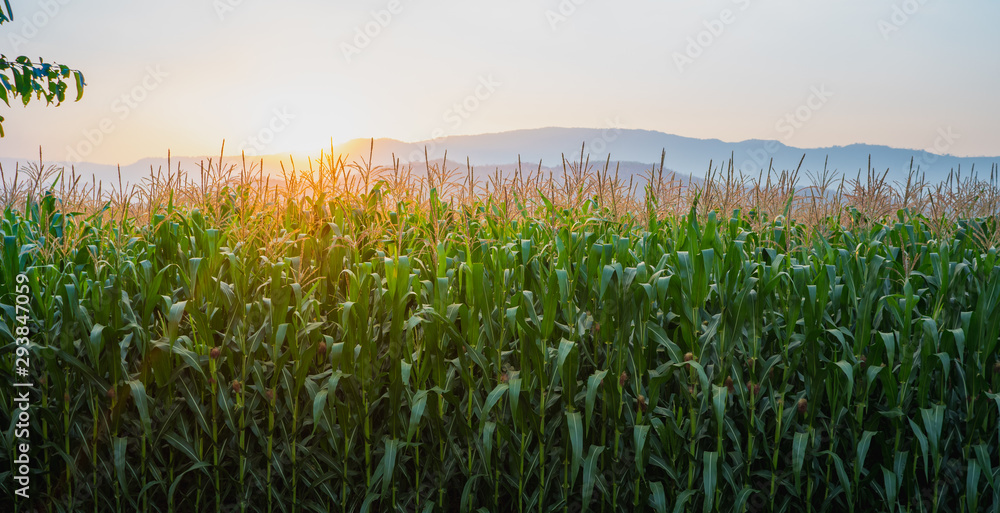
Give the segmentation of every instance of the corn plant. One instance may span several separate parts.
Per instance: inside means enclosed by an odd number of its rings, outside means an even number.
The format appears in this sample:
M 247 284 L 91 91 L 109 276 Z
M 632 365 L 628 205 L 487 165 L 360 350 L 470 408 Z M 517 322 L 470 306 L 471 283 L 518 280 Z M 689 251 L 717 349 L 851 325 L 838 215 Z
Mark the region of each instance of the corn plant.
M 343 159 L 328 159 L 320 171 L 272 190 L 262 179 L 149 188 L 139 204 L 119 195 L 78 210 L 74 194 L 37 187 L 7 191 L 2 220 L 0 374 L 13 382 L 16 275 L 25 272 L 30 290 L 30 356 L 32 363 L 32 499 L 15 496 L 12 465 L 0 467 L 3 502 L 20 511 L 345 511 L 676 511 L 1000 511 L 1000 272 L 995 245 L 996 207 L 938 212 L 906 206 L 881 217 L 852 205 L 824 204 L 825 217 L 809 217 L 788 184 L 762 186 L 710 180 L 678 206 L 663 207 L 673 187 L 654 171 L 645 195 L 618 194 L 606 167 L 591 183 L 583 156 L 561 183 L 522 173 L 480 192 L 471 171 L 465 186 L 450 186 L 445 162 L 406 190 L 399 170 L 346 169 Z M 0 447 L 14 455 L 12 386 L 0 388 Z M 874 197 L 855 183 L 856 205 Z

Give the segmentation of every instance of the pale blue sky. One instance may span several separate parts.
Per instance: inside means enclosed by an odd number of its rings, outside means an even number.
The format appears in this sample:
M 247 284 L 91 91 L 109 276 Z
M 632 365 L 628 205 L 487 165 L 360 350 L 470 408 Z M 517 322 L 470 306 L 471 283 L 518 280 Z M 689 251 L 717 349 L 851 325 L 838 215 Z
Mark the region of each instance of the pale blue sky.
M 40 105 L 2 110 L 8 136 L 0 141 L 0 157 L 32 156 L 41 144 L 49 158 L 128 163 L 145 156 L 216 154 L 224 137 L 231 154 L 241 147 L 252 153 L 317 152 L 323 146 L 357 137 L 390 137 L 406 140 L 549 126 L 644 128 L 689 136 L 727 140 L 776 139 L 795 147 L 816 147 L 861 142 L 931 150 L 941 129 L 959 135 L 945 152 L 960 155 L 1000 155 L 1000 3 L 993 0 L 837 0 L 714 0 L 710 1 L 508 0 L 503 2 L 392 0 L 329 2 L 312 0 L 14 0 L 15 22 L 0 27 L 0 53 L 43 57 L 84 70 L 89 84 L 83 101 L 47 109 Z M 367 27 L 375 35 L 368 43 L 355 37 Z

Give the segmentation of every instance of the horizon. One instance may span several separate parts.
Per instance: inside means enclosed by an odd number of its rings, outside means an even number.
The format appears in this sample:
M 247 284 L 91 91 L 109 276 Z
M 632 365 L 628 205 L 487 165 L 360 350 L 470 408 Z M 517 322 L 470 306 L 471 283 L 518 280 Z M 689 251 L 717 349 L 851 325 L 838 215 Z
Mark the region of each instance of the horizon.
M 167 6 L 99 0 L 90 3 L 41 0 L 16 4 L 14 21 L 0 28 L 0 53 L 37 56 L 84 71 L 88 85 L 82 100 L 50 109 L 38 104 L 2 110 L 7 137 L 0 139 L 0 157 L 33 159 L 40 145 L 51 160 L 118 164 L 167 155 L 211 156 L 226 142 L 227 155 L 314 155 L 331 146 L 369 138 L 414 142 L 551 127 L 620 127 L 730 143 L 774 140 L 794 148 L 819 149 L 865 144 L 964 157 L 1000 156 L 993 120 L 1000 109 L 995 91 L 1000 79 L 1000 35 L 989 26 L 1000 13 L 1000 4 L 979 0 L 957 5 L 926 0 L 901 0 L 881 4 L 851 0 L 832 5 L 803 5 L 775 0 L 719 0 L 696 5 L 665 5 L 645 0 L 626 6 L 586 0 L 515 1 L 507 5 L 423 5 L 404 0 L 382 0 L 331 6 L 308 0 L 292 0 L 276 6 L 257 0 L 179 1 Z M 942 129 L 957 135 L 941 149 L 933 143 Z M 101 36 L 112 31 L 133 42 L 123 48 L 119 39 Z M 176 26 L 191 34 L 177 42 Z
M 227 140 L 219 143 L 223 158 L 239 158 L 243 156 L 250 158 L 316 158 L 322 153 L 329 153 L 331 148 L 338 149 L 356 143 L 371 141 L 377 146 L 380 141 L 413 144 L 423 143 L 434 144 L 444 140 L 465 137 L 471 138 L 509 134 L 517 132 L 525 132 L 549 130 L 606 130 L 598 127 L 569 127 L 546 126 L 534 128 L 521 128 L 485 133 L 448 135 L 438 139 L 432 139 L 408 141 L 387 137 L 358 137 L 339 142 L 335 141 L 325 147 L 319 147 L 313 151 L 280 151 L 264 154 L 234 152 Z M 177 154 L 168 148 L 163 155 L 147 155 L 126 161 L 68 160 L 53 159 L 51 155 L 46 153 L 45 148 L 35 148 L 35 156 L 19 155 L 0 155 L 1 159 L 29 162 L 38 162 L 40 150 L 45 163 L 68 164 L 91 164 L 109 166 L 131 166 L 147 160 L 188 159 L 217 158 L 220 151 L 197 154 Z M 869 143 L 859 142 L 847 144 L 838 144 L 816 147 L 802 147 L 791 145 L 785 145 L 790 149 L 812 152 L 825 150 L 840 149 L 858 146 L 927 153 L 943 157 L 993 159 L 1000 161 L 1000 152 L 995 155 L 957 155 L 945 152 L 939 153 L 933 148 L 907 148 Z M 768 143 L 775 142 L 782 143 L 777 139 L 756 139 L 728 140 L 717 138 L 700 138 L 648 129 L 634 128 L 617 128 L 618 131 L 647 132 L 732 145 L 757 142 Z M 623 162 L 650 164 L 656 159 L 640 161 L 632 159 Z M 613 151 L 604 151 L 601 155 L 612 155 L 612 161 L 616 161 Z M 651 148 L 651 154 L 658 154 L 663 148 Z M 593 155 L 587 145 L 587 156 Z M 512 153 L 517 154 L 518 148 L 511 148 Z M 509 164 L 509 161 L 496 164 Z M 586 146 L 587 141 L 580 140 Z M 440 150 L 449 150 L 446 146 Z

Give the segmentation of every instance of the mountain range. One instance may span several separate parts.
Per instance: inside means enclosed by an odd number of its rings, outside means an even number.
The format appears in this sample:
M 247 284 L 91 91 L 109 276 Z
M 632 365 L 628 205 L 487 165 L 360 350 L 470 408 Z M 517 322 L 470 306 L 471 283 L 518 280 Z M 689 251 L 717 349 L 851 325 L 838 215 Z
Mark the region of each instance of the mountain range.
M 488 175 L 496 169 L 509 171 L 520 161 L 525 169 L 562 170 L 563 155 L 568 162 L 580 161 L 582 148 L 584 157 L 594 166 L 604 167 L 609 155 L 612 170 L 618 165 L 623 175 L 640 173 L 659 166 L 663 151 L 665 169 L 686 176 L 704 176 L 710 167 L 723 170 L 731 158 L 736 170 L 753 175 L 772 169 L 777 171 L 797 169 L 801 160 L 801 171 L 817 173 L 826 168 L 853 179 L 859 172 L 863 178 L 870 167 L 880 173 L 888 170 L 890 180 L 904 180 L 911 167 L 925 173 L 929 182 L 944 180 L 951 171 L 973 172 L 988 178 L 1000 157 L 957 157 L 937 152 L 864 144 L 818 148 L 798 148 L 773 140 L 749 140 L 737 142 L 693 138 L 653 131 L 632 129 L 540 128 L 476 135 L 451 136 L 433 140 L 406 142 L 393 139 L 356 139 L 333 148 L 336 154 L 347 156 L 348 161 L 372 160 L 375 165 L 391 165 L 394 159 L 422 171 L 425 158 L 439 164 L 447 150 L 448 166 L 464 168 L 467 163 Z M 148 158 L 121 167 L 123 182 L 135 183 L 159 169 L 166 171 L 166 158 Z M 83 162 L 74 164 L 77 175 L 114 184 L 118 181 L 118 166 Z M 200 163 L 219 157 L 172 157 L 172 168 L 181 167 L 190 177 L 198 178 Z M 280 176 L 280 165 L 291 168 L 290 155 L 266 155 L 246 159 L 264 162 L 265 172 Z M 942 129 L 934 143 L 935 147 L 947 149 L 954 141 L 952 135 Z M 8 176 L 17 164 L 24 165 L 26 161 L 0 157 L 0 163 Z M 307 157 L 295 157 L 296 168 L 308 167 Z M 224 158 L 225 164 L 240 164 L 240 156 Z

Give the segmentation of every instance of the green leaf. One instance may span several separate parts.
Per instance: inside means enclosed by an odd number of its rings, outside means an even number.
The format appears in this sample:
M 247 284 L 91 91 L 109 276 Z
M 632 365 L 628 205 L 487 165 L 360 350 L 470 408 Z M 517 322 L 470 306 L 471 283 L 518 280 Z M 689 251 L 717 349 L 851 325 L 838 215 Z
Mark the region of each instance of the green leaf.
M 721 432 L 724 425 L 725 413 L 726 403 L 727 405 L 728 387 L 720 387 L 713 384 L 713 403 L 715 414 L 716 424 Z
M 929 468 L 929 460 L 928 441 L 926 436 L 920 428 L 912 419 L 908 419 L 912 430 L 918 441 L 923 459 L 924 475 L 927 479 Z
M 883 475 L 884 488 L 886 493 L 886 501 L 888 505 L 890 513 L 894 513 L 897 505 L 898 484 L 897 476 L 895 474 L 884 467 L 881 467 Z
M 703 487 L 705 495 L 705 500 L 703 504 L 703 513 L 710 513 L 713 509 L 718 480 L 718 453 L 713 451 L 703 453 Z
M 597 394 L 604 379 L 608 373 L 607 369 L 600 371 L 596 371 L 588 378 L 585 411 L 586 411 L 585 424 L 586 431 L 589 435 L 591 420 L 593 417 Z
M 633 426 L 633 438 L 635 449 L 635 464 L 637 472 L 641 476 L 645 476 L 645 462 L 646 446 L 649 430 L 649 425 Z
M 382 478 L 382 490 L 381 492 L 384 497 L 387 494 L 390 483 L 393 479 L 394 472 L 396 467 L 396 457 L 398 449 L 398 441 L 393 439 L 386 439 L 384 444 L 385 450 L 380 466 L 382 469 L 383 480 Z
M 119 484 L 122 490 L 127 490 L 127 476 L 125 471 L 127 446 L 127 439 L 123 437 L 115 437 L 113 440 L 113 453 L 116 476 Z
M 415 394 L 411 403 L 411 413 L 408 425 L 406 442 L 409 444 L 415 434 L 426 408 L 427 398 L 427 390 L 420 390 Z
M 855 474 L 855 481 L 859 481 L 863 470 L 868 450 L 869 450 L 872 438 L 877 433 L 870 431 L 864 431 L 862 438 L 858 445 L 857 452 L 857 461 L 854 468 Z
M 970 459 L 967 463 L 967 476 L 965 489 L 968 507 L 968 511 L 979 511 L 978 496 L 979 485 L 981 470 L 975 459 Z
M 989 449 L 986 444 L 977 444 L 974 448 L 976 455 L 976 460 L 981 470 L 983 470 L 990 488 L 995 488 L 994 472 L 989 454 Z
M 667 507 L 666 498 L 663 485 L 660 481 L 650 482 L 651 501 L 655 511 L 658 513 L 666 513 Z
M 521 378 L 514 378 L 509 380 L 509 389 L 508 394 L 510 401 L 512 416 L 517 420 L 519 413 L 519 406 L 520 392 L 522 383 Z
M 600 290 L 598 298 L 603 300 L 606 290 L 611 280 L 613 279 L 617 272 L 617 268 L 612 265 L 606 265 L 604 266 L 600 285 Z
M 209 467 L 211 463 L 205 462 L 198 462 L 177 475 L 171 484 L 168 491 L 168 503 L 172 504 L 174 495 L 178 486 L 182 481 L 185 475 L 189 472 L 197 470 L 202 470 L 204 474 L 208 475 L 208 473 L 205 469 Z
M 508 384 L 498 383 L 488 396 L 484 407 L 480 416 L 481 420 L 485 420 L 488 418 L 489 414 L 492 409 L 508 390 Z
M 77 92 L 76 100 L 74 101 L 79 101 L 83 96 L 85 83 L 83 74 L 79 71 L 75 71 L 74 74 Z
M 793 470 L 796 488 L 801 494 L 801 478 L 807 444 L 809 435 L 803 432 L 795 432 L 793 440 L 792 454 L 793 458 Z
M 564 389 L 563 398 L 568 408 L 575 408 L 574 401 L 576 382 L 576 377 L 578 373 L 578 358 L 577 343 L 566 339 L 561 339 L 558 350 L 558 366 L 560 373 L 560 378 Z
M 232 400 L 229 395 L 229 387 L 223 386 L 218 387 L 217 401 L 224 418 L 226 424 L 232 432 L 238 431 L 235 421 L 234 414 L 234 405 Z
M 736 512 L 743 512 L 747 501 L 754 491 L 754 487 L 753 489 L 750 485 L 744 487 L 736 497 L 733 508 L 730 510 Z
M 944 422 L 944 405 L 935 404 L 931 408 L 921 409 L 921 414 L 923 421 L 928 444 L 936 463 L 941 456 L 939 442 Z
M 677 498 L 673 509 L 673 513 L 682 513 L 685 509 L 686 504 L 692 495 L 693 496 L 696 492 L 697 494 L 696 490 L 686 490 L 680 493 Z
M 99 368 L 99 361 L 100 363 L 99 355 L 101 355 L 104 346 L 103 335 L 104 326 L 100 324 L 95 324 L 92 329 L 90 335 L 90 354 L 94 367 Z
M 583 427 L 580 412 L 566 412 L 567 426 L 570 436 L 572 455 L 572 461 L 571 465 L 572 469 L 570 483 L 571 486 L 575 484 L 583 459 Z
M 593 491 L 598 478 L 599 473 L 598 466 L 600 463 L 599 459 L 605 448 L 602 446 L 592 445 L 589 450 L 588 454 L 583 463 L 583 478 L 582 495 L 583 511 L 587 512 L 592 501 Z
M 142 423 L 143 431 L 147 439 L 152 438 L 152 425 L 149 413 L 149 400 L 144 386 L 142 382 L 136 380 L 132 380 L 128 382 L 131 390 L 130 394 L 134 401 Z
M 842 359 L 835 364 L 844 374 L 846 378 L 847 389 L 846 400 L 850 401 L 853 396 L 854 380 L 854 370 L 852 365 Z
M 844 467 L 842 459 L 834 453 L 825 450 L 822 454 L 827 456 L 833 460 L 835 469 L 843 487 L 848 497 L 853 497 L 852 486 Z M 849 503 L 849 507 L 853 512 L 853 501 Z
M 482 430 L 481 441 L 483 445 L 485 454 L 485 460 L 487 467 L 492 467 L 492 459 L 494 439 L 496 428 L 496 423 L 488 420 L 484 425 Z
M 202 461 L 193 447 L 187 439 L 179 435 L 175 432 L 170 432 L 164 435 L 164 438 L 167 442 L 193 461 L 195 464 L 202 463 Z

